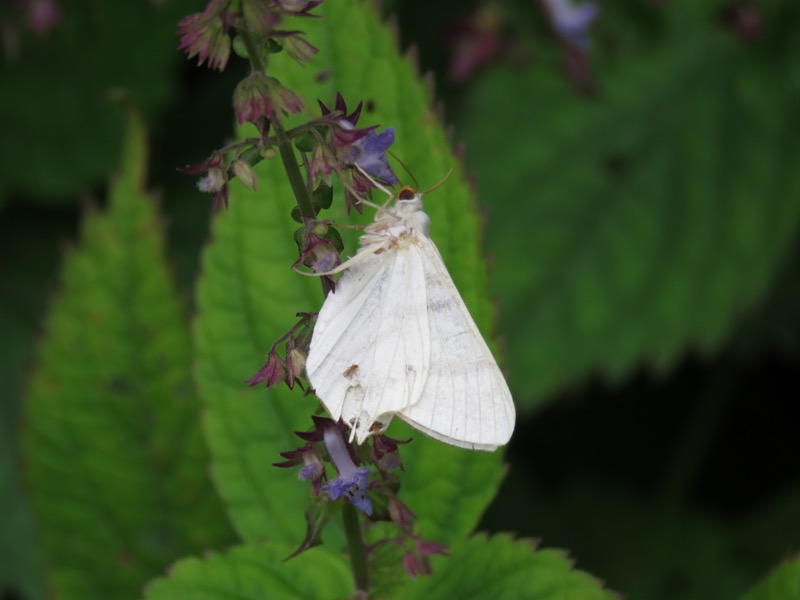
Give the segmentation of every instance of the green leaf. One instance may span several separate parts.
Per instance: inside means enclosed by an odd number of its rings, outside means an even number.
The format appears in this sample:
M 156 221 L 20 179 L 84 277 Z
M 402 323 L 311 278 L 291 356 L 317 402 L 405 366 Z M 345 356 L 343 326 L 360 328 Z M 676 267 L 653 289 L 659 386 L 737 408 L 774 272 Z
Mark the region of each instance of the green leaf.
M 743 596 L 741 600 L 800 600 L 800 556 L 795 556 L 776 567 L 765 579 L 750 590 Z
M 456 598 L 462 599 L 513 598 L 517 600 L 559 600 L 566 598 L 573 600 L 611 600 L 616 598 L 615 594 L 603 589 L 600 582 L 582 571 L 574 570 L 572 563 L 561 550 L 535 550 L 533 542 L 513 539 L 510 535 L 502 534 L 490 538 L 480 535 L 454 547 L 451 556 L 434 560 L 432 576 L 420 578 L 408 586 L 408 599 L 442 600 Z
M 300 445 L 292 431 L 310 427 L 309 415 L 319 406 L 317 400 L 284 390 L 246 390 L 241 382 L 256 372 L 271 344 L 293 324 L 296 311 L 317 311 L 323 301 L 319 283 L 296 275 L 290 268 L 297 256 L 292 234 L 295 227 L 289 214 L 294 203 L 289 184 L 276 161 L 265 161 L 255 167 L 263 191 L 256 195 L 233 183 L 229 210 L 215 218 L 212 243 L 205 255 L 198 293 L 199 316 L 196 325 L 197 379 L 207 410 L 206 428 L 214 460 L 214 473 L 240 535 L 249 540 L 266 537 L 296 544 L 304 537 L 302 509 L 308 488 L 289 473 L 270 468 L 278 453 Z M 378 20 L 369 2 L 330 3 L 316 9 L 324 18 L 304 21 L 308 39 L 321 50 L 314 64 L 302 70 L 282 54 L 270 57 L 270 74 L 301 96 L 310 108 L 318 97 L 330 107 L 338 89 L 352 107 L 361 99 L 370 101 L 375 112 L 363 114 L 359 125 L 395 126 L 397 140 L 393 148 L 415 173 L 422 186 L 433 185 L 458 163 L 448 145 L 442 126 L 430 107 L 430 96 L 408 60 L 398 56 L 393 35 Z M 388 433 L 398 437 L 413 435 L 416 441 L 401 449 L 405 466 L 401 498 L 418 514 L 422 536 L 444 542 L 461 538 L 474 527 L 502 477 L 501 455 L 452 449 L 398 423 Z M 486 267 L 479 250 L 479 221 L 466 180 L 458 173 L 426 200 L 432 223 L 432 234 L 466 302 L 484 333 L 491 327 L 492 308 L 486 296 Z M 344 232 L 350 255 L 355 251 L 355 234 Z M 344 219 L 342 201 L 337 197 L 338 209 L 324 215 Z
M 156 580 L 146 587 L 144 598 L 148 600 L 216 600 L 223 598 L 234 600 L 333 600 L 347 597 L 354 591 L 348 566 L 342 557 L 320 548 L 310 550 L 295 558 L 284 562 L 291 550 L 288 546 L 274 543 L 262 543 L 237 547 L 224 554 L 209 554 L 203 559 L 192 558 L 180 561 L 171 569 L 168 577 Z
M 0 224 L 0 257 L 7 257 L 0 266 L 0 286 L 3 290 L 0 300 L 0 329 L 2 336 L 0 347 L 0 431 L 0 518 L 0 589 L 3 593 L 32 599 L 44 597 L 43 568 L 25 488 L 23 483 L 21 454 L 18 448 L 22 407 L 23 386 L 34 358 L 38 329 L 46 308 L 46 293 L 57 273 L 59 258 L 59 243 L 73 232 L 72 222 L 43 217 L 25 208 L 18 206 L 4 208 Z
M 620 485 L 576 478 L 569 485 L 545 492 L 523 476 L 515 476 L 513 472 L 507 483 L 514 491 L 513 495 L 501 494 L 502 501 L 490 508 L 492 527 L 513 529 L 523 535 L 534 535 L 550 546 L 567 548 L 588 572 L 601 574 L 609 587 L 624 592 L 626 597 L 653 600 L 723 600 L 737 597 L 752 582 L 758 571 L 756 553 L 776 555 L 789 545 L 769 539 L 769 530 L 759 537 L 746 537 L 736 532 L 737 524 L 702 511 L 665 504 L 662 499 L 647 498 Z M 785 532 L 792 521 L 784 519 L 781 523 Z M 786 531 L 784 538 L 792 538 L 791 533 Z M 518 510 L 523 500 L 525 511 Z
M 108 212 L 90 211 L 84 219 L 81 243 L 65 260 L 60 292 L 52 304 L 26 402 L 24 442 L 28 478 L 49 569 L 50 586 L 59 598 L 133 598 L 143 583 L 177 557 L 230 539 L 229 529 L 206 473 L 206 452 L 202 441 L 197 402 L 190 379 L 191 346 L 188 325 L 164 259 L 164 235 L 152 200 L 143 190 L 146 153 L 142 124 L 130 116 L 122 172 L 112 181 Z
M 512 389 L 530 407 L 599 370 L 612 380 L 622 378 L 643 361 L 665 370 L 689 347 L 708 354 L 719 349 L 732 333 L 739 317 L 763 298 L 800 227 L 799 139 L 791 133 L 799 126 L 798 86 L 787 85 L 797 71 L 797 55 L 778 48 L 760 54 L 705 19 L 710 9 L 687 4 L 688 15 L 678 8 L 669 11 L 672 29 L 667 42 L 598 61 L 599 98 L 581 99 L 563 76 L 538 65 L 524 73 L 502 68 L 484 76 L 469 95 L 460 119 L 483 196 L 495 205 L 486 238 L 495 255 L 494 281 L 502 296 L 501 330 L 507 337 Z M 700 10 L 705 18 L 698 22 L 694 10 Z
M 17 27 L 20 38 L 11 58 L 0 63 L 0 105 L 3 109 L 0 113 L 0 191 L 17 190 L 54 201 L 74 200 L 76 193 L 95 185 L 118 162 L 122 124 L 121 112 L 112 97 L 124 93 L 149 115 L 157 114 L 175 93 L 175 71 L 183 59 L 175 49 L 177 42 L 175 32 L 178 19 L 199 5 L 191 0 L 175 0 L 168 2 L 106 2 L 102 0 L 77 0 L 61 6 L 62 17 L 47 35 L 35 36 L 20 22 Z

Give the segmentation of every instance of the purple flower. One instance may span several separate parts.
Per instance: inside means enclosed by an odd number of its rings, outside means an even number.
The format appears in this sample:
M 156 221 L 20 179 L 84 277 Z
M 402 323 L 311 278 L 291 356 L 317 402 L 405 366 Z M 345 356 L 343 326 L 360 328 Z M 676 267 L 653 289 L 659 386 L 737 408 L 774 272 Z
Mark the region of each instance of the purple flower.
M 337 478 L 331 481 L 322 488 L 334 500 L 344 496 L 357 508 L 369 516 L 373 515 L 371 501 L 366 492 L 368 483 L 369 471 L 366 467 L 357 467 L 340 429 L 335 424 L 324 428 L 324 441 L 330 457 L 339 474 Z
M 493 5 L 483 5 L 466 16 L 459 19 L 445 32 L 445 36 L 451 49 L 453 55 L 448 74 L 451 79 L 458 82 L 463 82 L 480 70 L 496 62 L 510 45 L 509 36 L 502 26 L 502 16 L 498 8 Z
M 330 163 L 338 175 L 345 190 L 346 209 L 348 213 L 352 204 L 360 213 L 360 197 L 376 186 L 373 182 L 355 167 L 359 167 L 372 178 L 379 179 L 388 184 L 394 184 L 398 181 L 388 164 L 385 153 L 394 141 L 394 130 L 390 128 L 379 134 L 375 132 L 376 126 L 359 129 L 355 127 L 361 113 L 362 103 L 348 116 L 346 104 L 341 94 L 337 93 L 334 111 L 329 110 L 323 103 L 319 102 L 324 117 L 331 117 L 326 123 L 330 133 L 330 148 L 334 155 L 334 160 Z M 313 166 L 316 174 L 322 173 L 324 179 L 326 169 L 330 168 L 327 155 L 322 155 L 325 151 L 321 150 L 316 162 Z
M 197 175 L 205 172 L 205 176 L 199 179 L 197 183 L 198 189 L 201 191 L 212 194 L 212 206 L 214 211 L 223 205 L 228 208 L 228 175 L 222 158 L 219 154 L 214 154 L 206 161 L 202 163 L 192 164 L 178 169 L 179 172 L 190 175 Z
M 178 33 L 181 37 L 178 49 L 186 51 L 189 58 L 199 57 L 198 64 L 202 65 L 208 59 L 208 67 L 223 71 L 230 56 L 231 42 L 228 33 L 228 24 L 226 16 L 228 0 L 212 0 L 203 12 L 190 15 L 181 20 L 178 25 Z
M 257 373 L 243 382 L 250 387 L 252 387 L 266 381 L 266 387 L 272 387 L 285 380 L 286 376 L 286 368 L 283 361 L 274 349 L 268 355 L 267 360 Z
M 541 0 L 549 14 L 553 28 L 563 39 L 584 51 L 588 50 L 589 42 L 588 34 L 590 26 L 599 14 L 599 8 L 596 4 L 589 2 L 576 5 L 570 0 Z
M 303 108 L 302 101 L 276 79 L 267 76 L 260 72 L 254 71 L 238 84 L 234 92 L 233 106 L 240 125 L 248 121 L 257 124 L 261 118 L 269 119 L 276 113 L 290 114 L 300 112 Z
M 375 178 L 390 184 L 397 184 L 398 180 L 388 164 L 386 152 L 394 142 L 394 128 L 388 128 L 379 134 L 372 130 L 365 136 L 357 140 L 350 145 L 344 148 L 342 153 L 345 161 L 359 166 L 365 172 Z M 344 129 L 353 128 L 347 120 L 340 120 L 340 124 Z
M 60 24 L 63 19 L 62 11 L 60 5 L 54 0 L 31 0 L 26 3 L 27 21 L 30 28 L 36 35 L 43 36 Z
M 391 520 L 397 525 L 402 528 L 410 528 L 416 519 L 416 516 L 410 508 L 399 500 L 394 496 L 390 496 L 388 504 L 388 512 Z
M 436 542 L 416 538 L 414 541 L 414 547 L 412 551 L 406 550 L 403 559 L 403 564 L 407 572 L 412 578 L 416 578 L 417 574 L 432 575 L 432 570 L 428 556 L 433 555 L 446 555 L 448 551 L 447 547 Z
M 405 440 L 397 440 L 382 434 L 373 436 L 372 455 L 373 460 L 381 471 L 386 471 L 403 468 L 398 449 L 398 445 L 410 443 L 411 439 Z
M 427 575 L 432 575 L 432 570 L 429 561 L 425 558 L 405 550 L 403 558 L 403 565 L 408 575 L 415 579 L 418 574 Z
M 282 41 L 282 45 L 287 54 L 298 63 L 308 62 L 312 62 L 312 55 L 318 54 L 318 49 L 302 37 L 302 32 L 289 32 L 289 35 Z
M 279 11 L 292 16 L 301 16 L 312 17 L 317 16 L 309 14 L 309 11 L 322 3 L 322 0 L 276 0 L 275 3 Z
M 312 443 L 310 443 L 305 446 L 295 450 L 279 453 L 288 460 L 278 463 L 272 465 L 281 468 L 287 468 L 296 466 L 302 464 L 304 465 L 298 474 L 300 479 L 311 482 L 314 489 L 314 493 L 318 495 L 321 490 L 321 483 L 325 476 L 325 469 L 321 459 Z

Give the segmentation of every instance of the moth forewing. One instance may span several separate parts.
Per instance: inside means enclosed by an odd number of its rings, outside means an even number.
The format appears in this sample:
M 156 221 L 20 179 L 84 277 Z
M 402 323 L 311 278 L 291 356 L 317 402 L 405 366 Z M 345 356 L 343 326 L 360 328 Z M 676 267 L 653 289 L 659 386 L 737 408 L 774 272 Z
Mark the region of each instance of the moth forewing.
M 379 259 L 378 255 L 356 264 L 345 271 L 336 286 L 336 292 L 329 295 L 317 319 L 307 363 L 307 373 L 319 397 L 334 419 L 341 418 L 352 426 L 357 441 L 361 444 L 370 434 L 370 429 L 375 420 L 388 424 L 394 414 L 416 400 L 420 395 L 429 363 L 430 343 L 426 318 L 419 318 L 426 310 L 426 296 L 409 283 L 416 277 L 421 277 L 422 267 L 419 253 L 406 250 L 394 251 Z M 344 374 L 353 365 L 358 365 L 359 376 L 356 382 Z

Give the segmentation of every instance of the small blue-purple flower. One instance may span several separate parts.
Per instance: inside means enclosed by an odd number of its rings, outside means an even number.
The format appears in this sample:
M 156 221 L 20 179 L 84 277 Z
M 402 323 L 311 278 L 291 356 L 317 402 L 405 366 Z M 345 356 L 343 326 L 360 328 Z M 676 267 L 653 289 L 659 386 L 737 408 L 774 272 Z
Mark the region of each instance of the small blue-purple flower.
M 331 481 L 322 488 L 334 500 L 344 496 L 357 508 L 369 516 L 372 516 L 372 504 L 367 492 L 369 470 L 365 467 L 358 467 L 352 457 L 340 429 L 336 425 L 326 426 L 323 436 L 328 453 L 338 472 L 339 476 Z
M 313 444 L 309 443 L 302 447 L 295 450 L 280 453 L 281 456 L 288 460 L 278 463 L 273 463 L 273 466 L 284 468 L 294 467 L 303 464 L 303 466 L 298 474 L 300 480 L 310 481 L 313 486 L 315 494 L 319 494 L 321 490 L 321 483 L 325 476 L 325 469 L 321 459 L 316 450 Z
M 541 0 L 548 12 L 554 29 L 563 39 L 584 51 L 588 50 L 589 42 L 589 28 L 599 14 L 599 7 L 591 1 L 573 5 L 572 0 Z
M 351 164 L 357 165 L 366 173 L 375 178 L 390 184 L 398 184 L 398 179 L 392 171 L 388 163 L 386 152 L 394 142 L 395 136 L 393 128 L 388 128 L 377 134 L 374 129 L 367 135 L 357 140 L 343 149 L 343 158 Z M 345 129 L 355 129 L 347 120 L 340 120 L 339 125 Z

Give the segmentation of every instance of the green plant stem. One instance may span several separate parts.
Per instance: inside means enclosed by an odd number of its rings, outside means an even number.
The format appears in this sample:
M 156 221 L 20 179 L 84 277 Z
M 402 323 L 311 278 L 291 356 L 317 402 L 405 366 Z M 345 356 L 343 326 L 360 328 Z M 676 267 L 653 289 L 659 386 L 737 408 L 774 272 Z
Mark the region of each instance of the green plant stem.
M 316 216 L 314 209 L 294 152 L 290 139 L 282 128 L 281 124 L 275 120 L 273 124 L 278 142 L 278 146 L 279 152 L 299 209 L 304 221 L 313 220 Z
M 263 56 L 251 34 L 245 30 L 239 30 L 237 32 L 247 51 L 249 61 L 253 70 L 265 74 L 266 66 Z
M 295 154 L 291 144 L 291 139 L 286 133 L 278 119 L 273 115 L 271 122 L 272 126 L 275 131 L 279 152 L 299 209 L 304 220 L 314 219 L 316 215 L 312 205 L 310 196 L 299 168 Z M 238 32 L 246 49 L 253 71 L 264 73 L 266 68 L 266 64 L 255 40 L 249 32 L 243 30 Z
M 273 113 L 270 118 L 277 142 L 278 149 L 300 213 L 304 222 L 315 220 L 316 215 L 309 192 L 302 174 L 291 142 L 292 138 L 283 128 L 277 114 Z M 248 32 L 243 30 L 239 34 L 247 51 L 252 70 L 258 72 L 265 73 L 266 65 L 264 57 L 252 35 Z M 325 296 L 331 291 L 332 283 L 324 276 L 321 280 L 322 289 Z M 253 152 L 247 157 L 249 164 L 254 165 L 261 160 L 260 155 Z
M 365 549 L 359 523 L 358 515 L 354 506 L 348 502 L 344 502 L 343 511 L 343 522 L 347 540 L 348 548 L 353 576 L 357 592 L 368 592 L 369 588 L 369 577 L 367 561 Z

